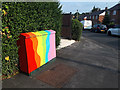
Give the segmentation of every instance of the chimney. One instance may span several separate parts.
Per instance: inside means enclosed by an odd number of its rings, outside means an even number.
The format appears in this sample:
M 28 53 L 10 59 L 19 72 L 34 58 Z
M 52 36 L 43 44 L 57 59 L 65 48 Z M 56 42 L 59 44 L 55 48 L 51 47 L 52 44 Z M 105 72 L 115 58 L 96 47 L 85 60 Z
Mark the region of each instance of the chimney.
M 109 8 L 105 7 L 105 11 L 109 10 L 107 9 Z

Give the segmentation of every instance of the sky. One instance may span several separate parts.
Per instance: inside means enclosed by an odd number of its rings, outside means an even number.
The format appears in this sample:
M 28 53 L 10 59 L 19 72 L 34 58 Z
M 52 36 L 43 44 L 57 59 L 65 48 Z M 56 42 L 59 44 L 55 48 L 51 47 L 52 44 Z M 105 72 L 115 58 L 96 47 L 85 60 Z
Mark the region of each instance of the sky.
M 94 6 L 98 8 L 101 8 L 102 10 L 105 9 L 106 5 L 108 8 L 108 9 L 112 7 L 117 4 L 120 0 L 60 0 L 60 4 L 62 5 L 62 9 L 63 13 L 68 13 L 72 12 L 74 14 L 77 10 L 78 8 L 78 12 L 81 13 L 90 12 Z

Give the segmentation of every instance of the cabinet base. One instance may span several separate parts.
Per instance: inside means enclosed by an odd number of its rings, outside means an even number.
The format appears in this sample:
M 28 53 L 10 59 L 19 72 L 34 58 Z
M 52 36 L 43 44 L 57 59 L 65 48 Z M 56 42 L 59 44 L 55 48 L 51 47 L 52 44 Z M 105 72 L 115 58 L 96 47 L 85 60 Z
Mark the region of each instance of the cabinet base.
M 25 73 L 27 72 L 20 71 L 20 73 L 23 73 L 29 76 L 30 76 L 34 73 L 38 71 L 43 69 L 46 65 L 51 64 L 52 64 L 52 61 L 53 63 L 56 59 L 57 58 L 53 58 L 53 59 L 41 66 L 35 70 L 30 73 Z

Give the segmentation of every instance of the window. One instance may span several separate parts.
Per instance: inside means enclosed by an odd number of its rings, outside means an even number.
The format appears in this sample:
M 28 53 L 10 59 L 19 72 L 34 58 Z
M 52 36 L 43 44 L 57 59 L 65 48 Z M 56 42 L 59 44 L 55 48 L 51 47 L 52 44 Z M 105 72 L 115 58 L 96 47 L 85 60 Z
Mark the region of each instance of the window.
M 116 15 L 116 10 L 114 10 L 113 13 L 113 15 Z
M 108 15 L 110 15 L 110 11 L 108 11 Z
M 96 16 L 96 19 L 98 19 L 98 16 Z
M 94 20 L 94 15 L 93 18 Z
M 91 15 L 90 18 L 91 20 Z

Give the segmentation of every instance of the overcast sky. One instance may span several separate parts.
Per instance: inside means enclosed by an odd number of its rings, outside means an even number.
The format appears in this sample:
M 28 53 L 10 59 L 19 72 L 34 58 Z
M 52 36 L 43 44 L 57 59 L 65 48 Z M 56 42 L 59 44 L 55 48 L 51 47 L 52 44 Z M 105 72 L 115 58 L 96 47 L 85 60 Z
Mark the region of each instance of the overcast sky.
M 90 12 L 94 6 L 102 9 L 105 9 L 106 5 L 109 9 L 110 8 L 117 4 L 120 0 L 60 0 L 60 2 L 62 6 L 63 13 L 71 13 L 69 12 L 75 13 L 77 10 L 78 8 L 79 13 L 88 12 Z
M 120 0 L 58 0 L 61 2 L 119 2 Z

